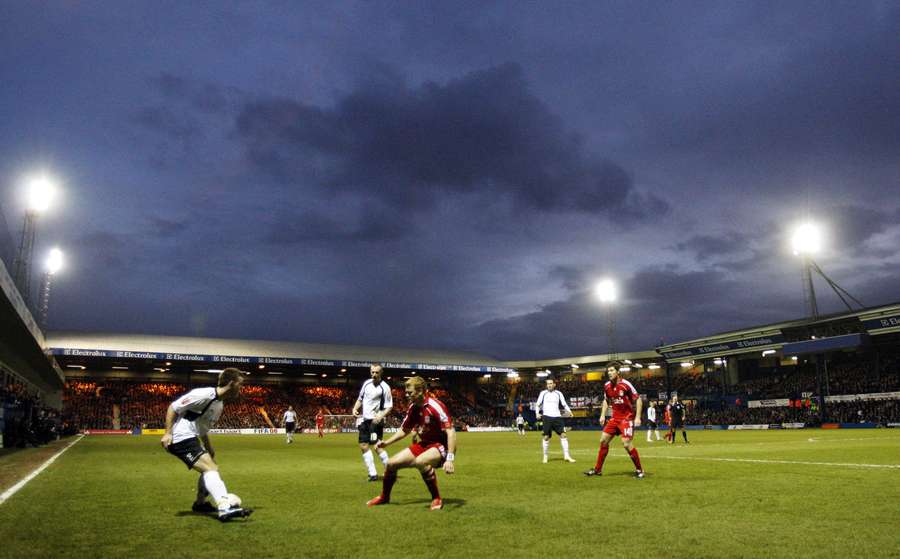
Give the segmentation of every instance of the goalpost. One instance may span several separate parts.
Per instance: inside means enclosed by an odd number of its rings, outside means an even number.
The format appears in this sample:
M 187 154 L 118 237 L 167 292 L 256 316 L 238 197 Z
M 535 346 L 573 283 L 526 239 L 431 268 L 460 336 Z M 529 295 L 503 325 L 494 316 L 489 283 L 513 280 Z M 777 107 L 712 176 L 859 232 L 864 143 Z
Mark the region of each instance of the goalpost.
M 358 417 L 351 415 L 344 415 L 326 414 L 324 417 L 323 431 L 328 432 L 343 432 L 356 431 Z

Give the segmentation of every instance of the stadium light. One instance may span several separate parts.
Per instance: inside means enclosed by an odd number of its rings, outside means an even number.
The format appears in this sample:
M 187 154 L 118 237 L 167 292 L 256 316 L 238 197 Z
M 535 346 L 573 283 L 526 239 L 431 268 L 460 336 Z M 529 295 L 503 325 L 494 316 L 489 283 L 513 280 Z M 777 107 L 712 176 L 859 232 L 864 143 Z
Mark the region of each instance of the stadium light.
M 46 174 L 42 173 L 26 178 L 24 187 L 26 202 L 26 208 L 22 234 L 14 264 L 14 281 L 22 297 L 27 304 L 31 302 L 31 271 L 36 233 L 36 224 L 38 215 L 46 211 L 51 205 L 57 190 L 55 181 Z
M 519 376 L 517 372 L 511 372 L 507 373 L 507 378 L 515 379 L 520 377 Z
M 483 375 L 483 378 L 492 378 L 492 375 L 489 373 L 487 373 Z
M 633 363 L 633 366 L 638 369 L 642 369 L 643 367 L 643 365 L 639 363 Z
M 545 378 L 549 376 L 549 373 L 545 371 L 540 371 L 536 373 L 536 376 L 540 378 Z
M 172 362 L 167 362 L 169 361 L 165 362 L 166 367 L 167 366 L 171 366 L 172 364 Z
M 629 372 L 631 371 L 631 367 L 625 366 L 619 368 L 619 372 Z
M 38 311 L 40 328 L 46 330 L 49 311 L 49 303 L 53 276 L 63 267 L 63 253 L 57 246 L 50 250 L 49 255 L 45 263 L 45 270 L 39 290 L 39 306 Z
M 276 371 L 269 371 L 268 374 L 271 375 L 282 375 L 283 373 L 284 372 Z
M 798 360 L 798 356 L 792 356 L 791 358 L 793 361 L 797 361 Z
M 575 364 L 571 364 L 570 367 L 574 370 L 578 370 L 580 368 L 579 365 Z
M 659 369 L 661 367 L 658 365 L 654 364 L 650 364 L 648 367 L 648 369 L 653 370 Z
M 681 364 L 680 364 L 682 368 L 688 368 L 693 366 L 693 363 L 689 362 L 681 362 Z
M 52 275 L 58 272 L 62 268 L 63 262 L 63 252 L 57 247 L 51 248 L 51 250 L 45 264 L 46 266 L 46 272 Z
M 597 283 L 595 290 L 595 294 L 600 301 L 604 303 L 613 303 L 617 298 L 617 293 L 615 283 L 610 279 L 604 279 Z
M 265 369 L 266 366 L 264 364 L 260 364 L 259 366 L 258 364 L 258 369 Z
M 821 250 L 822 246 L 823 235 L 820 227 L 813 223 L 808 222 L 798 225 L 794 230 L 791 239 L 792 250 L 795 255 L 812 255 L 817 253 Z
M 128 370 L 130 369 L 126 366 L 112 366 L 111 368 L 115 370 Z
M 718 358 L 714 359 L 714 364 L 717 365 L 721 365 L 723 364 L 723 360 L 721 358 Z
M 766 350 L 762 352 L 762 356 L 764 356 L 771 355 L 776 353 L 776 350 L 772 349 L 768 350 Z

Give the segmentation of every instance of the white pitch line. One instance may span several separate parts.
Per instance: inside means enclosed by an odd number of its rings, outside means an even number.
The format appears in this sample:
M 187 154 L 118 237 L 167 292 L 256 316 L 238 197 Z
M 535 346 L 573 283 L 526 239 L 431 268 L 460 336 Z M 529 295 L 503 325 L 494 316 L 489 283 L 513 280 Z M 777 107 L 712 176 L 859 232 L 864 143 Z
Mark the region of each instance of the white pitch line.
M 722 458 L 700 457 L 674 456 L 652 455 L 646 455 L 647 458 L 657 459 L 696 460 L 707 461 L 734 462 L 776 464 L 786 464 L 809 465 L 847 467 L 874 468 L 900 469 L 900 465 L 888 464 L 841 463 L 803 461 L 781 460 L 755 459 Z
M 31 480 L 38 475 L 58 458 L 59 456 L 84 437 L 84 435 L 78 435 L 75 440 L 70 443 L 64 448 L 55 454 L 27 476 L 11 487 L 0 495 L 0 506 L 23 487 Z

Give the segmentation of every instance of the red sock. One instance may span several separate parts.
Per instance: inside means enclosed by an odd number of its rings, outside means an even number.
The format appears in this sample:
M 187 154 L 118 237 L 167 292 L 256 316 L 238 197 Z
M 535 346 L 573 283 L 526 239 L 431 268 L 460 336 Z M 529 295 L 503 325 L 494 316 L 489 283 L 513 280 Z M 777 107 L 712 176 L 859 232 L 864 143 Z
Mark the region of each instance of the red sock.
M 382 497 L 387 500 L 390 498 L 390 494 L 393 486 L 396 482 L 397 476 L 396 470 L 390 468 L 386 468 L 383 479 L 383 484 Z
M 637 448 L 633 448 L 629 452 L 631 458 L 633 463 L 638 471 L 642 471 L 642 468 Z
M 436 479 L 436 474 L 433 467 L 429 466 L 427 469 L 421 472 L 421 475 L 432 496 L 432 499 L 440 498 L 440 496 Z
M 601 446 L 598 453 L 597 461 L 595 467 L 595 472 L 601 472 L 604 462 L 609 451 L 609 446 Z

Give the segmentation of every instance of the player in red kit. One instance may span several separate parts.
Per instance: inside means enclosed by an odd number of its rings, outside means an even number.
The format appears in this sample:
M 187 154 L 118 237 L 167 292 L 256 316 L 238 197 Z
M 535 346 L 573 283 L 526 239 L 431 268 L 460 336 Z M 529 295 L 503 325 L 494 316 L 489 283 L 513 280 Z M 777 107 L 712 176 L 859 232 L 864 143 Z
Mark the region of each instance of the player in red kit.
M 397 469 L 416 467 L 419 471 L 432 496 L 430 510 L 440 510 L 443 506 L 437 483 L 435 468 L 442 466 L 447 475 L 454 473 L 454 463 L 456 444 L 456 433 L 446 407 L 442 402 L 427 395 L 425 389 L 426 384 L 423 378 L 415 376 L 405 382 L 405 391 L 410 403 L 406 416 L 398 432 L 386 441 L 378 441 L 377 448 L 384 448 L 402 439 L 415 430 L 419 439 L 406 449 L 393 455 L 387 463 L 383 479 L 383 488 L 381 494 L 367 502 L 368 506 L 382 505 L 389 503 L 392 488 L 397 478 Z
M 320 409 L 315 417 L 315 421 L 318 434 L 318 437 L 321 438 L 324 436 L 323 430 L 324 424 L 324 416 Z
M 607 369 L 609 380 L 604 387 L 605 399 L 602 406 L 600 423 L 604 428 L 601 437 L 601 443 L 595 467 L 583 473 L 587 476 L 597 476 L 601 475 L 603 465 L 609 450 L 609 443 L 616 434 L 621 437 L 624 446 L 636 468 L 635 475 L 639 479 L 644 477 L 643 471 L 637 449 L 633 445 L 633 429 L 641 425 L 642 400 L 633 385 L 627 380 L 620 377 L 619 370 L 620 363 L 612 362 Z M 612 416 L 607 422 L 606 413 L 611 404 L 613 412 Z

